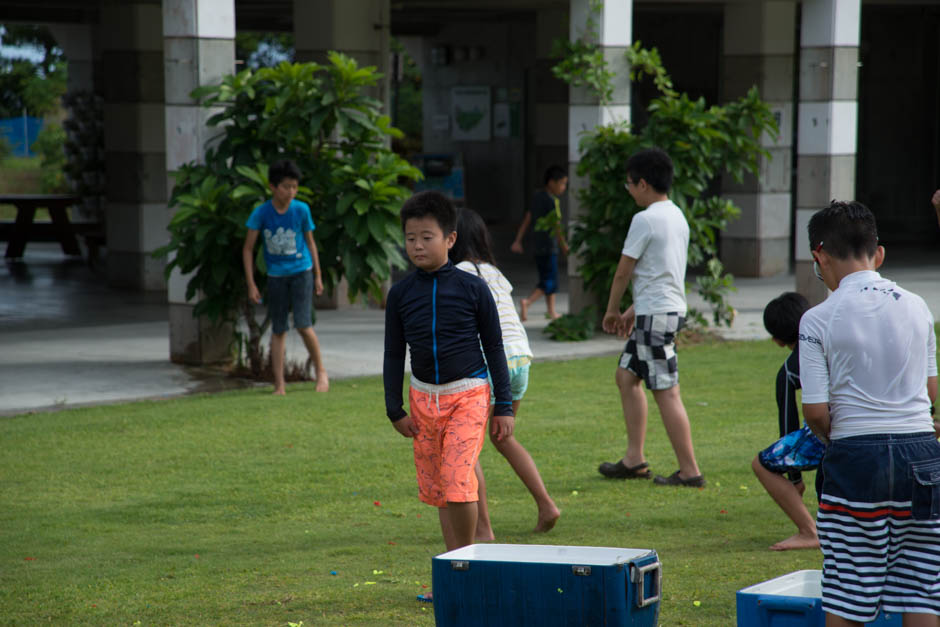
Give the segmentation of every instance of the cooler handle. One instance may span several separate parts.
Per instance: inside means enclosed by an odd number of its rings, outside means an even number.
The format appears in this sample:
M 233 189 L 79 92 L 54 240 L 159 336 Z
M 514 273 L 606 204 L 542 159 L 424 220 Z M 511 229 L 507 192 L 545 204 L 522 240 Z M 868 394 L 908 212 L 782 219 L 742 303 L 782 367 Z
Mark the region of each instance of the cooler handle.
M 773 611 L 782 612 L 786 612 L 805 615 L 811 613 L 814 609 L 815 605 L 813 601 L 799 602 L 794 603 L 794 599 L 789 597 L 785 600 L 772 596 L 759 596 L 757 602 L 759 610 L 763 614 Z
M 636 598 L 636 605 L 641 608 L 659 601 L 661 597 L 661 589 L 662 569 L 661 562 L 657 561 L 643 566 L 638 566 L 632 565 L 631 570 L 631 579 L 635 586 Z M 653 576 L 655 593 L 652 597 L 646 598 L 645 581 L 645 575 L 651 571 L 655 571 Z

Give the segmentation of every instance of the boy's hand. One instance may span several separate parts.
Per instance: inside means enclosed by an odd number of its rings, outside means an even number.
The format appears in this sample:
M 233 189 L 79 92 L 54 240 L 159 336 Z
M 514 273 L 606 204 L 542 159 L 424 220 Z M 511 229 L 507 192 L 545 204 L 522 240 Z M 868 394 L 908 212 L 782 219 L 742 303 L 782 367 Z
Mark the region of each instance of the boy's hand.
M 520 254 L 524 252 L 522 244 L 518 241 L 514 241 L 511 245 L 510 250 L 515 253 Z
M 621 316 L 621 325 L 622 337 L 629 336 L 632 331 L 635 324 L 636 318 L 635 310 L 633 306 L 630 306 Z
M 249 298 L 253 303 L 257 304 L 261 304 L 261 296 L 259 291 L 256 286 L 253 284 L 248 287 L 248 294 Z
M 559 245 L 562 253 L 566 256 L 568 256 L 570 249 L 567 243 L 563 242 Z
M 513 434 L 514 424 L 514 416 L 494 416 L 491 421 L 491 432 L 498 442 Z
M 403 437 L 412 438 L 416 436 L 419 432 L 417 425 L 415 425 L 413 419 L 407 415 L 406 416 L 392 423 L 395 428 Z
M 324 288 L 321 276 L 315 276 L 315 294 L 319 296 L 323 294 Z
M 937 211 L 940 212 L 940 188 L 934 192 L 934 193 L 931 199 L 932 204 Z
M 606 312 L 602 321 L 602 327 L 605 332 L 609 334 L 619 334 L 620 330 L 620 325 L 622 324 L 621 315 L 615 311 Z

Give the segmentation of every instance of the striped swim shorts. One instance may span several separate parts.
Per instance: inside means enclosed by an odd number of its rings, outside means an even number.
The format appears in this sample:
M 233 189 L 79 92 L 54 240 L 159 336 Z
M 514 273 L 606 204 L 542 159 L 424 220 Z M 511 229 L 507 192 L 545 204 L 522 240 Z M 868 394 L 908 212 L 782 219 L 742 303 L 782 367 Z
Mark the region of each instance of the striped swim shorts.
M 825 473 L 817 520 L 818 533 L 823 556 L 822 604 L 824 611 L 863 623 L 873 621 L 880 610 L 895 613 L 923 613 L 940 615 L 940 499 L 940 446 L 934 433 L 864 435 L 832 440 L 827 447 L 822 467 Z
M 663 390 L 671 388 L 678 384 L 678 369 L 675 345 L 675 337 L 684 325 L 685 317 L 676 312 L 636 316 L 635 326 L 619 359 L 619 366 L 631 372 L 646 383 L 647 388 L 651 390 Z

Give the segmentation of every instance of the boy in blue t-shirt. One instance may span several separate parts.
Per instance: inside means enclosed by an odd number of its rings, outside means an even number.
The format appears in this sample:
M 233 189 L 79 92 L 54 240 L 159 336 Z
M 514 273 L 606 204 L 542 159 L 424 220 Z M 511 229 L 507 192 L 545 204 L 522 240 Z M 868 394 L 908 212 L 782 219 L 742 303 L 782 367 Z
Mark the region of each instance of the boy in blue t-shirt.
M 272 322 L 271 357 L 275 395 L 285 395 L 284 363 L 289 310 L 293 310 L 295 327 L 302 338 L 315 368 L 316 376 L 316 391 L 328 392 L 329 382 L 322 360 L 318 339 L 312 327 L 313 290 L 319 295 L 324 291 L 317 249 L 313 236 L 314 225 L 308 204 L 295 200 L 301 173 L 291 160 L 280 160 L 269 166 L 268 175 L 272 198 L 254 209 L 246 224 L 248 230 L 242 250 L 243 262 L 250 299 L 255 303 L 261 303 L 261 295 L 254 281 L 254 247 L 260 233 L 263 233 L 263 249 L 268 277 L 267 285 L 269 314 Z

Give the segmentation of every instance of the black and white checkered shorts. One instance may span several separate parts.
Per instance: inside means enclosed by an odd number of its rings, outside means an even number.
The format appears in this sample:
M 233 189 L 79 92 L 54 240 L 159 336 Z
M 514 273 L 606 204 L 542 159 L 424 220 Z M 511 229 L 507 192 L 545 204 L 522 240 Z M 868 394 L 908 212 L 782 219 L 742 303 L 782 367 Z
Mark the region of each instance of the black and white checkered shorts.
M 678 384 L 678 369 L 675 345 L 675 336 L 684 325 L 685 317 L 676 312 L 659 314 L 637 315 L 635 326 L 619 359 L 619 367 L 626 369 L 645 381 L 647 388 L 651 390 L 661 390 L 668 389 Z

